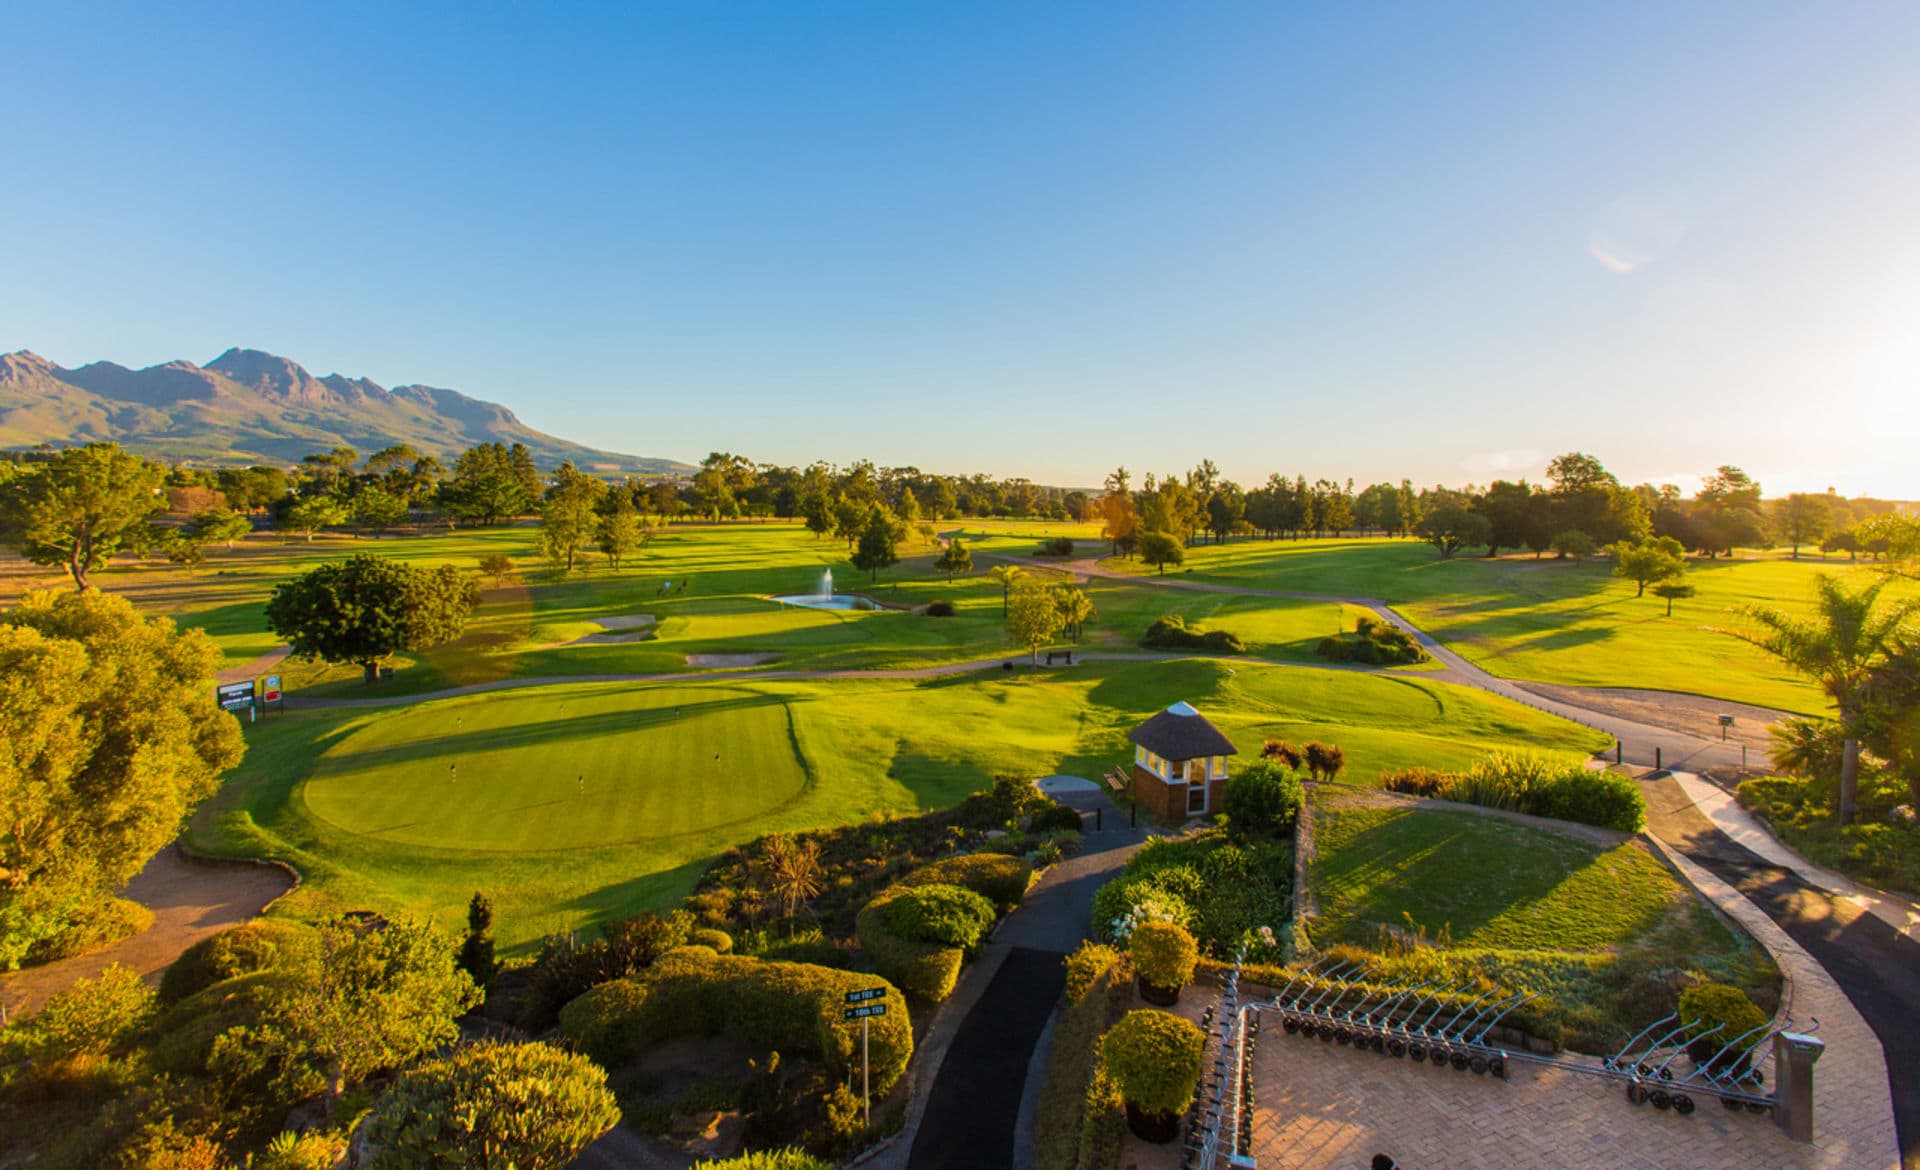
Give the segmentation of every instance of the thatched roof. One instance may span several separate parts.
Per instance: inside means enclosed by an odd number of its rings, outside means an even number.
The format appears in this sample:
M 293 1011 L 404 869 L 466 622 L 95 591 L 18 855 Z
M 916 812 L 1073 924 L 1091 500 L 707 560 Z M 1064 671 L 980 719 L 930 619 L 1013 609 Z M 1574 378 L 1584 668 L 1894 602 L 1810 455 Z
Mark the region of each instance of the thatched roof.
M 1238 751 L 1223 734 L 1183 700 L 1158 713 L 1130 733 L 1131 742 L 1169 760 L 1179 761 L 1215 756 L 1235 755 Z

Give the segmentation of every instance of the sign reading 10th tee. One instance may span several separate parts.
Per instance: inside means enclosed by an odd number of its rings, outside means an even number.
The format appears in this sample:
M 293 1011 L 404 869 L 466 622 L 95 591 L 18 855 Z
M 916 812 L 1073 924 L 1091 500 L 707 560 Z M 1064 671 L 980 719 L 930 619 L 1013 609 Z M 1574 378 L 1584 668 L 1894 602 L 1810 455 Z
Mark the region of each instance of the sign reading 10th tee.
M 870 1066 L 868 1058 L 868 1017 L 885 1016 L 887 1006 L 883 999 L 887 989 L 883 987 L 872 987 L 846 993 L 844 997 L 847 1006 L 842 1013 L 846 1021 L 859 1020 L 862 1024 L 862 1051 L 863 1111 L 867 1126 L 871 1125 L 870 1104 L 871 1100 L 870 1083 Z

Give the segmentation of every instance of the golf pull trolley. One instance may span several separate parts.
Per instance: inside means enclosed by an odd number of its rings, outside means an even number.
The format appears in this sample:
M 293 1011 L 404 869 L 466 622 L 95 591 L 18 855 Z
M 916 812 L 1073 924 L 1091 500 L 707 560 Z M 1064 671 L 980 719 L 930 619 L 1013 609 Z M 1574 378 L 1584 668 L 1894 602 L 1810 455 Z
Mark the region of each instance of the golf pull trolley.
M 1319 959 L 1295 974 L 1272 1001 L 1258 1006 L 1258 1012 L 1277 1016 L 1284 1032 L 1398 1059 L 1430 1063 L 1433 1067 L 1505 1078 L 1513 1055 L 1489 1039 L 1495 1027 L 1509 1014 L 1531 1000 L 1532 995 L 1489 989 L 1472 995 L 1469 984 L 1368 982 L 1378 966 L 1345 961 L 1323 969 Z
M 1765 1114 L 1781 1104 L 1777 1087 L 1768 1085 L 1758 1059 L 1782 1037 L 1789 1046 L 1819 1048 L 1817 1019 L 1799 1029 L 1789 1018 L 1725 1036 L 1722 1024 L 1698 1033 L 1674 1012 L 1642 1030 L 1616 1052 L 1600 1061 L 1509 1050 L 1493 1040 L 1494 1028 L 1535 996 L 1489 988 L 1475 993 L 1470 980 L 1448 985 L 1432 980 L 1420 983 L 1368 982 L 1378 967 L 1352 960 L 1325 966 L 1317 959 L 1299 970 L 1270 1002 L 1248 1006 L 1247 1034 L 1256 1031 L 1262 1013 L 1277 1015 L 1284 1033 L 1447 1069 L 1507 1079 L 1514 1063 L 1522 1061 L 1621 1083 L 1630 1102 L 1690 1116 L 1702 1100 L 1717 1099 L 1729 1110 Z M 1811 1126 L 1811 1095 L 1804 1106 Z
M 1205 1009 L 1199 1024 L 1206 1036 L 1202 1065 L 1202 1080 L 1189 1113 L 1184 1140 L 1183 1170 L 1251 1170 L 1256 1165 L 1252 1155 L 1252 1062 L 1261 1021 L 1250 1005 L 1241 1003 L 1238 985 L 1246 950 L 1242 947 L 1224 981 L 1220 1002 Z
M 1723 1023 L 1694 1036 L 1675 1012 L 1653 1023 L 1601 1063 L 1600 1074 L 1624 1081 L 1627 1101 L 1687 1115 L 1694 1112 L 1700 1099 L 1718 1099 L 1727 1110 L 1763 1114 L 1774 1110 L 1778 1097 L 1766 1083 L 1757 1058 L 1773 1045 L 1776 1035 L 1793 1032 L 1810 1038 L 1820 1030 L 1817 1017 L 1806 1028 L 1795 1028 L 1790 1019 L 1761 1025 L 1732 1036 L 1722 1036 Z M 1711 1051 L 1704 1060 L 1689 1057 L 1691 1066 L 1682 1077 L 1675 1067 L 1682 1054 Z

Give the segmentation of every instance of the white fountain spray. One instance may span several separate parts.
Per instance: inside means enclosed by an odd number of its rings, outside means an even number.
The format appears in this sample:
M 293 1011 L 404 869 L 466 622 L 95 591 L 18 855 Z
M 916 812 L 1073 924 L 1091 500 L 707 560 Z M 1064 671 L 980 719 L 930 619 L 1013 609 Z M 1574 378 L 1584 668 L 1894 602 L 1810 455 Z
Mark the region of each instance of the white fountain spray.
M 833 576 L 830 568 L 823 572 L 819 597 L 824 601 L 830 601 L 833 595 Z

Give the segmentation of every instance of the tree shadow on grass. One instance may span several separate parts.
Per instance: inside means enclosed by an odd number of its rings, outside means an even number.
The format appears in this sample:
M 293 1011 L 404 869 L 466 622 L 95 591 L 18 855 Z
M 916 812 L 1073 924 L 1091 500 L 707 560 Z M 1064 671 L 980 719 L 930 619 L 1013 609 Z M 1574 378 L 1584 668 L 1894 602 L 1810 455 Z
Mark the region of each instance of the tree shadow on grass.
M 594 889 L 561 903 L 558 909 L 588 913 L 591 927 L 596 928 L 611 920 L 649 909 L 667 910 L 691 893 L 700 876 L 718 859 L 722 850 L 717 850 L 712 854 L 666 869 L 640 875 Z
M 733 697 L 719 697 L 724 692 L 708 692 L 714 696 L 669 706 L 597 712 L 497 728 L 483 728 L 424 737 L 401 744 L 342 753 L 327 760 L 334 769 L 362 769 L 388 766 L 445 756 L 450 753 L 478 754 L 560 743 L 588 736 L 600 736 L 660 728 L 705 715 L 763 707 L 785 707 L 785 697 L 751 692 L 732 692 Z

